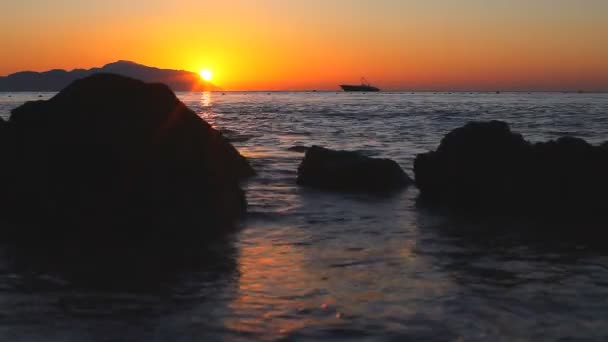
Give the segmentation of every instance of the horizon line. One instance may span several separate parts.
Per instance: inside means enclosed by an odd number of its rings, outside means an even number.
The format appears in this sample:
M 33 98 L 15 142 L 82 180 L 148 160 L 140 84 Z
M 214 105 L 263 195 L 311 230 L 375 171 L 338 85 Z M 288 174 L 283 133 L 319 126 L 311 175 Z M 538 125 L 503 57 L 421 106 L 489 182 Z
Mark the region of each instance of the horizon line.
M 425 92 L 448 93 L 465 93 L 469 92 L 480 93 L 492 93 L 496 92 L 513 93 L 524 93 L 528 92 L 541 93 L 608 93 L 608 84 L 606 89 L 596 88 L 597 89 L 584 87 L 576 89 L 572 88 L 567 88 L 559 89 L 555 88 L 551 89 L 545 88 L 530 88 L 514 89 L 507 86 L 503 89 L 499 88 L 491 89 L 487 88 L 483 90 L 479 89 L 452 89 L 448 88 L 438 89 L 429 88 L 425 89 L 397 88 L 381 90 L 381 92 Z M 100 69 L 111 64 L 120 63 L 128 63 L 152 69 L 190 73 L 197 74 L 197 72 L 180 68 L 178 69 L 147 65 L 132 60 L 119 58 L 99 66 L 95 66 L 88 68 L 84 67 L 64 68 L 55 68 L 42 71 L 31 70 L 25 70 L 17 71 L 4 75 L 0 75 L 0 78 L 8 77 L 18 73 L 37 73 L 41 74 L 53 71 L 64 71 L 68 73 L 80 70 L 87 70 Z M 211 92 L 344 92 L 338 88 L 333 88 L 329 89 L 325 88 L 275 89 L 223 89 L 220 85 L 213 83 L 207 82 L 220 89 L 216 90 L 211 90 Z M 45 92 L 55 92 L 53 91 L 42 91 Z M 337 83 L 335 87 L 340 87 Z M 189 91 L 179 91 L 183 93 Z M 18 91 L 8 91 L 11 92 L 20 92 Z
M 430 89 L 424 90 L 382 90 L 378 92 L 349 92 L 340 90 L 318 89 L 305 90 L 299 89 L 292 89 L 278 90 L 219 90 L 197 91 L 189 91 L 185 90 L 181 91 L 172 91 L 175 93 L 333 93 L 356 94 L 383 94 L 400 93 L 434 93 L 441 94 L 464 93 L 487 93 L 491 94 L 512 93 L 552 93 L 585 94 L 608 94 L 608 90 L 595 90 L 591 91 L 587 90 L 434 90 Z M 0 91 L 0 93 L 10 94 L 13 93 L 57 93 L 61 91 Z

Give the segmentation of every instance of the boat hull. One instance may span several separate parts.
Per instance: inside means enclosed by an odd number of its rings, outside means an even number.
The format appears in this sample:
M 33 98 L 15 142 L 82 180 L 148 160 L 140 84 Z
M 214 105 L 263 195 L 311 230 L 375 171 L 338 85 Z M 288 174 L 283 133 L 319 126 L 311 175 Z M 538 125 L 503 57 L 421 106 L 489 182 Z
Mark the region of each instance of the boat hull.
M 366 85 L 340 85 L 340 86 L 344 91 L 349 92 L 375 92 L 380 91 L 380 89 L 372 86 Z

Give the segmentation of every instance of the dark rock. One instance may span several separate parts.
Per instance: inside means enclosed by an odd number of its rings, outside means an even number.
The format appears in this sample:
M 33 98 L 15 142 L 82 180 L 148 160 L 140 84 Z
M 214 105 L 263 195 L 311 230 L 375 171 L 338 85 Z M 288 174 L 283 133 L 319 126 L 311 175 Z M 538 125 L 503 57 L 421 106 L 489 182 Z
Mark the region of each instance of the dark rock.
M 416 157 L 414 168 L 416 183 L 421 192 L 420 199 L 422 203 L 477 211 L 502 212 L 512 214 L 583 214 L 601 215 L 607 213 L 608 206 L 603 198 L 608 192 L 608 151 L 605 147 L 593 146 L 581 139 L 570 137 L 563 137 L 555 141 L 532 144 L 524 140 L 521 135 L 511 132 L 506 123 L 497 121 L 470 123 L 454 130 L 445 136 L 436 151 L 420 154 Z
M 295 146 L 289 147 L 287 150 L 292 152 L 303 153 L 307 152 L 309 148 L 308 146 L 297 145 Z
M 495 198 L 491 195 L 498 191 L 504 193 L 511 191 L 516 191 L 516 183 L 520 181 L 519 159 L 528 153 L 531 148 L 522 136 L 511 132 L 507 124 L 496 121 L 487 123 L 470 123 L 463 127 L 455 129 L 446 135 L 436 151 L 417 155 L 414 165 L 414 170 L 417 186 L 421 191 L 422 196 L 429 198 L 436 202 L 449 202 L 456 205 L 461 204 L 461 197 L 466 196 L 469 201 L 480 201 L 474 205 L 480 205 L 492 198 L 498 200 L 506 199 L 511 196 Z M 502 187 L 499 191 L 496 187 Z
M 2 180 L 2 184 L 6 182 L 8 169 L 11 165 L 13 161 L 11 160 L 10 155 L 12 154 L 11 147 L 12 146 L 8 146 L 9 136 L 8 127 L 7 122 L 0 118 L 0 146 L 2 146 L 2 158 L 0 162 L 0 179 Z M 4 184 L 0 190 L 0 207 L 9 196 L 8 192 L 7 194 L 6 184 Z
M 95 238 L 146 239 L 158 236 L 171 239 L 185 236 L 186 227 L 193 229 L 187 233 L 209 234 L 221 231 L 245 212 L 246 202 L 238 181 L 254 173 L 248 161 L 214 129 L 177 99 L 171 90 L 163 84 L 148 84 L 118 75 L 99 74 L 76 81 L 49 100 L 29 102 L 13 110 L 8 124 L 14 138 L 16 161 L 11 181 L 15 192 L 13 218 L 17 222 L 36 220 L 54 228 L 48 234 Z
M 312 146 L 306 152 L 305 156 L 298 169 L 297 184 L 331 190 L 346 191 L 387 192 L 405 187 L 413 182 L 395 161 L 387 159 L 370 158 L 355 152 L 330 150 L 319 146 Z
M 9 135 L 8 124 L 5 120 L 0 117 L 0 146 L 2 146 L 2 160 L 0 163 L 0 178 L 3 174 L 3 172 L 11 161 L 7 159 L 7 154 L 11 153 L 11 147 L 7 146 Z

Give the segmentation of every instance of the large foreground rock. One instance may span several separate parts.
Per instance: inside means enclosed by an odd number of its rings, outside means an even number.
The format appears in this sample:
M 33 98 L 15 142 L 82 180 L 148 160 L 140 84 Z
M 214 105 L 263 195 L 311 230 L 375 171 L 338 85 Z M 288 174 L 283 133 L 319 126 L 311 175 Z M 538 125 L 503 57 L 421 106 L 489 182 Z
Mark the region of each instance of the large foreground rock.
M 306 152 L 305 156 L 298 169 L 297 184 L 331 190 L 344 191 L 385 192 L 399 189 L 413 183 L 413 182 L 395 161 L 388 159 L 382 159 L 366 157 L 356 152 L 344 151 L 335 151 L 317 146 L 311 146 Z
M 12 196 L 10 213 L 14 222 L 35 222 L 51 235 L 71 234 L 77 236 L 135 238 L 144 240 L 157 234 L 166 238 L 186 236 L 185 231 L 206 234 L 218 232 L 245 212 L 246 202 L 238 181 L 254 173 L 246 159 L 212 127 L 181 103 L 166 85 L 150 84 L 117 75 L 99 74 L 74 82 L 48 101 L 29 102 L 13 110 L 8 124 L 15 154 L 9 180 Z
M 417 155 L 414 167 L 416 183 L 421 192 L 421 200 L 425 203 L 466 209 L 501 212 L 511 215 L 526 214 L 559 216 L 585 214 L 593 217 L 608 215 L 608 203 L 605 199 L 608 192 L 608 149 L 591 145 L 581 139 L 570 137 L 563 137 L 557 140 L 533 144 L 528 142 L 519 134 L 513 133 L 506 123 L 498 121 L 486 122 L 474 122 L 454 130 L 445 136 L 436 151 Z
M 4 119 L 0 117 L 0 141 L 2 141 L 3 142 L 6 138 L 7 140 L 7 134 L 8 124 Z
M 0 142 L 3 144 L 7 138 L 7 131 L 8 125 L 6 121 L 4 119 L 0 118 Z M 1 145 L 6 147 L 5 144 Z

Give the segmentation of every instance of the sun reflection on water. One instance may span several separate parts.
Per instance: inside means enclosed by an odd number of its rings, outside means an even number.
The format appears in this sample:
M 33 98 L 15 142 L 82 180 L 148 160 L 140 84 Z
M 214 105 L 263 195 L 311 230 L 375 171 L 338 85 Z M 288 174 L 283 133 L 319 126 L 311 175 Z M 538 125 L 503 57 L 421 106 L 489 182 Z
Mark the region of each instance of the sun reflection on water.
M 214 114 L 213 109 L 212 92 L 200 92 L 200 100 L 198 101 L 198 105 L 199 109 L 197 113 L 200 117 L 206 121 L 214 128 L 218 129 L 217 122 L 217 116 Z
M 338 245 L 326 239 L 326 247 L 311 245 L 310 241 L 318 238 L 318 233 L 295 226 L 276 228 L 249 228 L 240 236 L 238 265 L 240 275 L 237 293 L 229 307 L 233 314 L 224 323 L 228 329 L 247 335 L 274 339 L 282 337 L 292 337 L 313 332 L 317 329 L 354 329 L 365 322 L 360 317 L 371 317 L 375 320 L 384 321 L 391 330 L 398 331 L 406 328 L 408 320 L 423 317 L 430 319 L 441 317 L 441 308 L 428 305 L 428 299 L 447 296 L 455 289 L 450 279 L 426 276 L 430 269 L 427 258 L 417 258 L 417 244 L 415 239 L 390 239 L 385 246 L 370 245 L 360 248 L 350 248 L 348 245 L 363 241 L 345 239 Z M 390 317 L 399 317 L 404 321 L 393 321 Z M 391 268 L 392 272 L 383 272 L 387 268 Z
M 288 335 L 305 327 L 317 325 L 323 320 L 326 324 L 328 319 L 339 321 L 342 315 L 337 309 L 337 302 L 326 289 L 326 281 L 322 276 L 311 273 L 306 264 L 306 256 L 302 246 L 288 243 L 281 237 L 285 234 L 292 237 L 303 234 L 296 228 L 285 228 L 280 232 L 268 235 L 259 236 L 254 239 L 248 238 L 248 242 L 240 246 L 239 268 L 240 276 L 237 296 L 230 306 L 237 316 L 225 322 L 228 328 L 247 334 L 262 334 L 268 336 L 269 332 L 276 337 Z

